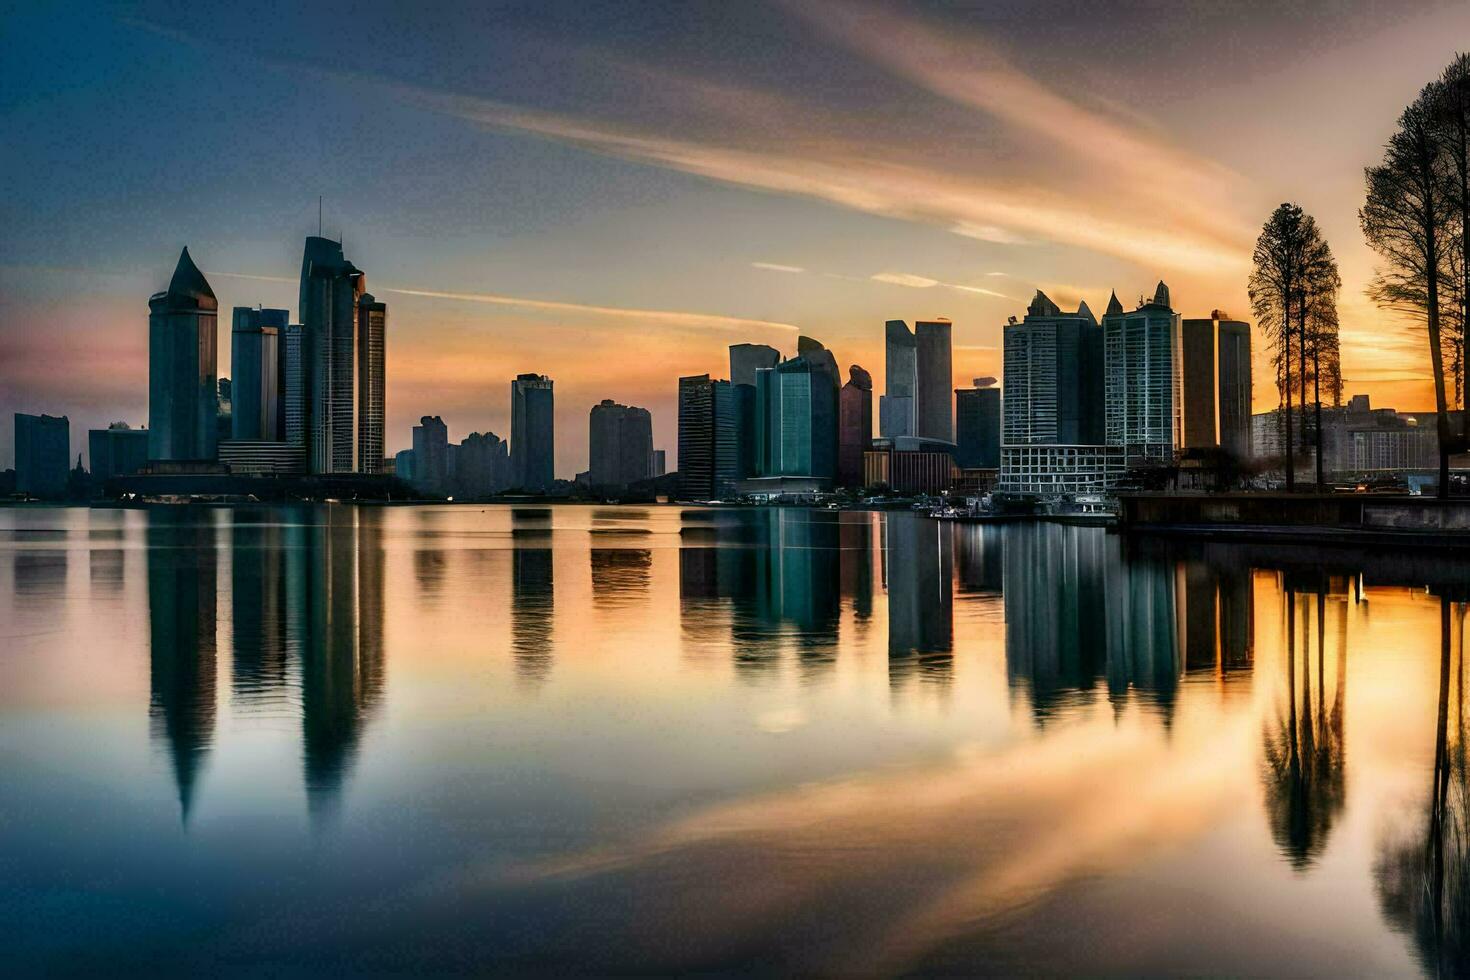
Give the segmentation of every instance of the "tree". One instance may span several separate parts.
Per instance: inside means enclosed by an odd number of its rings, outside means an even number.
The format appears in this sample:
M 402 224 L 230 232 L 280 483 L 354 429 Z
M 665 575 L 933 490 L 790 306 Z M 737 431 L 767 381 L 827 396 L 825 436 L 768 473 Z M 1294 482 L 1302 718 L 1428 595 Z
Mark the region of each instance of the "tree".
M 1339 325 L 1337 298 L 1341 283 L 1336 262 L 1327 243 L 1316 234 L 1315 222 L 1308 216 L 1309 228 L 1307 253 L 1303 268 L 1300 328 L 1304 370 L 1302 376 L 1302 403 L 1304 413 L 1306 405 L 1306 380 L 1305 363 L 1309 361 L 1314 409 L 1314 439 L 1316 454 L 1316 481 L 1318 493 L 1324 491 L 1324 458 L 1322 412 L 1322 395 L 1324 385 L 1335 408 L 1341 404 L 1341 379 L 1339 353 Z
M 1304 250 L 1302 231 L 1304 212 L 1298 205 L 1283 203 L 1275 209 L 1265 223 L 1254 248 L 1248 286 L 1254 317 L 1265 334 L 1277 374 L 1279 401 L 1285 420 L 1283 442 L 1285 450 L 1287 490 L 1294 490 L 1294 434 L 1292 422 L 1292 318 L 1293 303 L 1300 290 Z
M 1442 84 L 1436 81 L 1423 89 L 1417 99 L 1399 116 L 1399 127 L 1386 144 L 1383 162 L 1365 169 L 1366 200 L 1358 215 L 1366 239 L 1384 260 L 1367 293 L 1379 306 L 1423 315 L 1428 337 L 1435 390 L 1439 449 L 1438 495 L 1448 496 L 1449 427 L 1441 330 L 1441 287 L 1453 235 L 1447 188 L 1446 161 L 1439 135 L 1438 119 L 1442 104 Z
M 1451 352 L 1451 366 L 1458 408 L 1467 408 L 1467 370 L 1465 347 L 1470 319 L 1470 55 L 1460 53 L 1446 68 L 1439 83 L 1438 118 L 1438 136 L 1447 162 L 1445 194 L 1450 206 L 1459 248 L 1449 248 L 1449 301 L 1445 329 Z M 1470 442 L 1470 412 L 1462 412 L 1461 447 Z

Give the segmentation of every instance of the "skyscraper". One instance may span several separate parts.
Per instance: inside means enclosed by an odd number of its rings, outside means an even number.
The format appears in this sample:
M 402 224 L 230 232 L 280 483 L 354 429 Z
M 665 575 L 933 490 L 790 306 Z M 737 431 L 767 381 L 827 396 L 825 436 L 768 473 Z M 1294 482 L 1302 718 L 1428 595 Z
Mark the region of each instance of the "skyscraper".
M 415 485 L 426 492 L 441 493 L 447 489 L 448 477 L 448 448 L 447 427 L 440 416 L 423 416 L 419 426 L 412 427 L 412 435 Z
M 518 375 L 511 383 L 511 417 L 512 421 L 510 453 L 513 485 L 519 489 L 535 492 L 544 492 L 552 485 L 554 477 L 554 409 L 553 382 L 549 377 L 530 373 Z
M 976 378 L 973 388 L 956 389 L 957 444 L 956 464 L 962 468 L 998 468 L 1000 464 L 1000 446 L 1002 398 L 993 378 Z
M 383 469 L 385 434 L 384 412 L 386 304 L 376 301 L 374 296 L 365 293 L 358 299 L 356 348 L 357 362 L 357 449 L 359 460 L 358 471 L 366 473 L 378 473 Z
M 932 321 L 918 321 L 915 325 L 916 354 L 915 429 L 914 434 L 922 438 L 952 443 L 954 439 L 953 414 L 952 323 L 942 318 Z
M 705 375 L 680 377 L 678 399 L 678 482 L 680 499 L 707 500 L 732 496 L 738 475 L 738 403 L 731 382 L 713 379 Z
M 769 345 L 746 343 L 729 346 L 730 370 L 730 384 L 735 385 L 755 386 L 755 371 L 773 367 L 780 362 L 781 356 L 777 350 Z
M 471 434 L 461 441 L 455 454 L 454 475 L 450 486 L 456 496 L 470 499 L 499 492 L 507 488 L 509 481 L 509 460 L 507 444 L 492 432 Z
M 885 392 L 880 398 L 880 435 L 889 438 L 916 435 L 916 390 L 918 386 L 916 338 L 903 320 L 888 320 L 885 326 Z
M 1230 319 L 1223 311 L 1213 310 L 1210 318 L 1195 318 L 1182 320 L 1183 445 L 1187 448 L 1219 447 L 1242 459 L 1249 457 L 1251 448 L 1250 429 L 1252 388 L 1249 323 Z
M 185 247 L 167 289 L 149 298 L 149 458 L 170 461 L 211 461 L 217 456 L 217 299 Z
M 837 476 L 838 427 L 836 364 L 831 352 L 809 338 L 801 338 L 798 356 L 757 373 L 757 427 L 762 432 L 759 475 L 763 477 L 805 477 L 832 482 Z
M 839 392 L 839 438 L 837 480 L 838 486 L 855 487 L 863 485 L 863 454 L 870 448 L 872 441 L 872 380 L 870 374 L 860 366 L 852 365 L 849 369 L 849 379 Z
M 278 440 L 280 427 L 279 350 L 280 331 L 286 328 L 290 314 L 287 310 L 237 307 L 233 309 L 232 340 L 232 438 L 238 440 Z
M 647 409 L 622 405 L 606 398 L 589 411 L 589 458 L 588 481 L 591 486 L 625 486 L 650 478 L 653 457 L 651 425 L 651 415 Z
M 278 365 L 277 369 L 279 401 L 277 416 L 279 428 L 277 438 L 297 447 L 304 447 L 305 381 L 302 362 L 302 325 L 290 324 L 283 329 L 278 336 Z
M 1003 363 L 1005 390 L 1002 444 L 1007 445 L 1096 445 L 1104 442 L 1103 355 L 1103 334 L 1085 301 L 1075 313 L 1066 313 L 1038 289 L 1022 322 L 1005 325 L 1003 332 Z
M 302 321 L 303 429 L 306 445 L 308 470 L 313 473 L 344 473 L 359 470 L 358 431 L 355 416 L 357 401 L 357 307 L 365 288 L 364 275 L 344 258 L 341 244 L 322 237 L 308 237 L 304 247 L 298 313 Z M 381 464 L 375 460 L 373 471 Z
M 1121 305 L 1113 302 L 1103 319 L 1105 372 L 1106 440 L 1109 445 L 1122 447 L 1127 465 L 1170 462 L 1183 441 L 1182 354 L 1180 316 L 1171 309 L 1168 287 L 1160 281 L 1153 296 L 1131 312 L 1122 312 Z
M 133 429 L 123 422 L 115 422 L 106 429 L 95 429 L 88 432 L 88 445 L 90 468 L 95 492 L 101 492 L 107 480 L 114 477 L 134 474 L 146 464 L 148 457 L 148 430 Z
M 31 415 L 17 412 L 14 417 L 14 438 L 16 491 L 42 498 L 61 497 L 66 491 L 70 461 L 69 420 L 67 416 Z

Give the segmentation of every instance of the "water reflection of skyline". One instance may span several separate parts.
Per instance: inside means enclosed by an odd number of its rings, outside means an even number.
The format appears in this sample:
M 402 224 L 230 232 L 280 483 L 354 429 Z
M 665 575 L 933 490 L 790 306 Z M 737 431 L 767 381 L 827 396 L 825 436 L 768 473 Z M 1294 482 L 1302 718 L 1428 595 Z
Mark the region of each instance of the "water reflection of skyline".
M 170 789 L 148 788 L 148 804 L 192 823 L 249 793 L 257 820 L 280 800 L 254 766 L 284 748 L 286 783 L 303 787 L 309 824 L 320 832 L 365 833 L 420 786 L 393 765 L 465 731 L 435 764 L 518 789 L 495 799 L 594 798 L 605 791 L 656 811 L 635 777 L 584 788 L 583 752 L 669 759 L 659 780 L 697 783 L 674 812 L 693 815 L 654 835 L 631 871 L 677 907 L 712 898 L 701 886 L 733 852 L 761 867 L 735 889 L 782 871 L 752 854 L 805 853 L 842 899 L 829 914 L 893 926 L 895 936 L 944 912 L 946 891 L 905 870 L 919 865 L 961 869 L 976 891 L 957 895 L 956 943 L 973 915 L 1011 906 L 986 890 L 1040 852 L 1050 856 L 1035 881 L 1042 902 L 1077 899 L 1073 876 L 1099 874 L 1113 886 L 1151 854 L 1185 880 L 1225 848 L 1272 901 L 1348 871 L 1361 872 L 1370 922 L 1398 932 L 1424 972 L 1454 975 L 1470 970 L 1470 782 L 1465 749 L 1463 638 L 1467 563 L 1325 549 L 1276 549 L 1131 539 L 1064 525 L 958 526 L 897 514 L 814 511 L 555 511 L 493 516 L 386 508 L 153 509 L 14 530 L 0 569 L 17 638 L 76 689 L 10 686 L 10 705 L 87 705 L 129 696 L 127 718 Z M 883 867 L 912 884 L 919 902 L 872 910 L 853 897 L 876 882 L 836 858 L 842 838 L 882 842 Z M 483 828 L 498 804 L 471 790 L 449 792 L 463 827 Z M 72 639 L 116 619 L 115 656 L 84 655 Z M 820 917 L 821 888 L 770 913 Z M 390 688 L 385 637 L 391 630 L 402 645 Z M 1159 911 L 1122 884 L 1125 909 Z M 912 962 L 954 967 L 953 948 Z M 1060 804 L 1062 827 L 1037 817 Z M 614 695 L 638 710 L 605 712 Z M 691 713 L 707 714 L 707 732 L 690 726 Z

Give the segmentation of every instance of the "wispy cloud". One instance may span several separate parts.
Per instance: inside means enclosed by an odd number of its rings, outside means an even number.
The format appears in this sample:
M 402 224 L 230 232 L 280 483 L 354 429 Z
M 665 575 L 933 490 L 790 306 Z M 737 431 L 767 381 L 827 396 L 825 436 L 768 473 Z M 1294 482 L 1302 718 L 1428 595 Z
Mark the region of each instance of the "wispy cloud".
M 880 272 L 869 277 L 873 281 L 912 288 L 924 288 L 943 287 L 964 292 L 1008 300 L 1014 302 L 1014 298 L 1002 293 L 985 288 L 946 282 L 932 278 L 909 273 L 893 272 Z
M 537 311 L 608 317 L 633 320 L 643 324 L 698 329 L 737 330 L 764 329 L 798 332 L 800 327 L 790 324 L 764 320 L 694 312 L 642 309 L 525 298 L 489 293 L 444 291 L 382 285 L 375 285 L 373 291 L 420 298 L 475 303 Z M 206 275 L 270 282 L 293 283 L 297 280 L 281 277 L 212 271 Z
M 759 261 L 749 263 L 754 268 L 769 271 L 788 273 L 801 273 L 805 271 L 804 267 L 783 264 Z

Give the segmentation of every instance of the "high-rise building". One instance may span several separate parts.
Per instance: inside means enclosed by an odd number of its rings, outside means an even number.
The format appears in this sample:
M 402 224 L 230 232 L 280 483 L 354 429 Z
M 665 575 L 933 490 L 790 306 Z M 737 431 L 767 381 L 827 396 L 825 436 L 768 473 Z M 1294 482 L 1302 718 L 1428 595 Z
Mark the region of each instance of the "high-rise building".
M 927 439 L 952 443 L 954 439 L 953 413 L 952 325 L 949 320 L 941 318 L 933 321 L 918 321 L 915 325 L 916 354 L 915 435 Z
M 755 386 L 755 372 L 760 369 L 771 368 L 780 362 L 781 358 L 779 351 L 769 345 L 746 343 L 729 346 L 730 370 L 730 384 L 735 385 Z
M 236 307 L 233 311 L 232 335 L 231 437 L 236 440 L 277 440 L 280 432 L 279 348 L 280 333 L 288 324 L 289 312 L 285 310 Z
M 357 303 L 357 411 L 359 472 L 379 473 L 383 465 L 385 434 L 384 414 L 386 305 L 365 292 Z
M 857 487 L 864 484 L 863 460 L 872 443 L 872 380 L 870 374 L 860 366 L 852 365 L 849 369 L 849 379 L 839 392 L 839 438 L 837 476 L 838 486 Z
M 1000 389 L 995 388 L 995 378 L 976 378 L 972 388 L 956 389 L 957 444 L 956 464 L 963 469 L 994 469 L 1000 466 L 1000 447 L 1002 402 Z
M 830 352 L 813 339 L 801 338 L 798 356 L 757 372 L 756 425 L 759 432 L 758 475 L 762 477 L 803 477 L 830 482 L 836 479 L 838 446 L 837 377 L 835 360 Z
M 511 383 L 511 417 L 512 421 L 510 454 L 513 486 L 518 489 L 534 492 L 544 492 L 550 488 L 554 479 L 554 405 L 553 382 L 549 377 L 530 373 L 518 375 Z
M 455 448 L 453 472 L 451 487 L 456 497 L 471 498 L 485 496 L 503 491 L 509 484 L 509 463 L 508 446 L 495 433 L 471 433 Z
M 1210 318 L 1183 319 L 1182 325 L 1183 447 L 1188 448 L 1220 447 L 1240 459 L 1249 458 L 1251 451 L 1251 410 L 1252 386 L 1249 323 L 1230 319 L 1223 311 L 1213 310 Z
M 412 428 L 413 478 L 415 485 L 426 492 L 439 493 L 445 492 L 448 486 L 449 466 L 449 453 L 447 427 L 440 416 L 423 416 L 420 424 Z
M 358 304 L 365 291 L 365 276 L 344 257 L 341 244 L 322 237 L 308 237 L 304 247 L 298 312 L 302 322 L 303 427 L 310 473 L 345 473 L 359 470 L 357 407 L 357 360 Z M 375 470 L 381 457 L 381 450 L 372 458 L 371 467 Z
M 1065 313 L 1039 289 L 1021 322 L 1008 323 L 1003 330 L 1004 408 L 1001 440 L 1004 445 L 1096 445 L 1104 442 L 1105 406 L 1103 396 L 1103 334 L 1085 301 L 1075 313 Z
M 304 447 L 304 420 L 305 388 L 302 361 L 302 328 L 300 324 L 289 324 L 278 334 L 278 433 L 276 437 L 294 446 Z
M 714 380 L 706 375 L 680 377 L 678 400 L 678 481 L 680 498 L 687 500 L 723 499 L 733 495 L 739 469 L 738 446 L 739 419 L 738 402 L 730 381 Z
M 647 409 L 622 405 L 606 398 L 589 411 L 589 458 L 588 481 L 591 486 L 626 486 L 650 478 L 653 458 L 651 416 Z
M 149 298 L 149 458 L 168 461 L 211 461 L 217 456 L 218 412 L 217 373 L 217 299 L 185 247 L 167 289 Z
M 123 422 L 115 422 L 106 429 L 89 429 L 88 438 L 89 459 L 94 491 L 101 491 L 106 481 L 114 477 L 134 474 L 145 465 L 148 459 L 148 431 L 143 429 L 133 429 Z
M 16 491 L 40 498 L 53 498 L 62 496 L 66 491 L 70 461 L 69 420 L 67 416 L 35 415 L 16 413 L 14 417 L 14 438 Z
M 1124 312 L 1115 297 L 1101 323 L 1104 335 L 1106 443 L 1122 447 L 1127 466 L 1170 462 L 1183 442 L 1183 418 L 1181 319 L 1171 308 L 1168 288 L 1161 280 L 1153 297 L 1142 302 L 1134 312 Z
M 918 385 L 917 362 L 917 340 L 903 320 L 888 320 L 885 325 L 885 392 L 880 398 L 880 435 L 889 438 L 917 435 L 916 392 Z
M 666 475 L 666 450 L 662 449 L 655 449 L 652 454 L 652 476 L 656 478 Z

